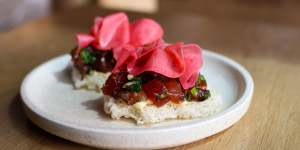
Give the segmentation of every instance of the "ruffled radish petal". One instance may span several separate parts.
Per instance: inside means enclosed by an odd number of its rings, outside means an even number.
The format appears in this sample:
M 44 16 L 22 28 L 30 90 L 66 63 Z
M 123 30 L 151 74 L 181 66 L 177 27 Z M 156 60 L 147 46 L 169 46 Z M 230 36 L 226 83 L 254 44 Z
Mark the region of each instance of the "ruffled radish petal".
M 93 35 L 94 36 L 98 34 L 100 29 L 101 29 L 103 21 L 103 17 L 96 17 L 94 20 L 94 24 L 91 28 L 91 32 L 90 30 L 91 35 Z
M 181 51 L 181 47 L 182 43 L 176 43 L 178 44 L 171 45 L 165 48 L 166 49 L 155 48 L 151 51 L 141 57 L 138 58 L 135 64 L 132 68 L 131 70 L 128 70 L 130 74 L 136 75 L 140 74 L 146 71 L 152 71 L 163 75 L 167 77 L 173 78 L 177 78 L 181 76 L 184 71 L 185 68 L 183 60 L 183 55 Z
M 113 50 L 114 56 L 117 56 L 117 62 L 112 72 L 113 73 L 119 72 L 123 67 L 127 67 L 128 70 L 130 70 L 133 66 L 137 58 L 136 49 L 136 48 L 130 45 L 124 45 L 122 48 L 118 49 L 118 51 Z M 117 53 L 119 54 L 116 54 Z
M 136 21 L 131 24 L 130 25 L 130 44 L 134 45 L 135 46 L 140 46 L 149 44 L 161 39 L 164 33 L 162 28 L 158 23 L 151 19 L 144 18 Z
M 187 44 L 182 47 L 182 49 L 184 57 L 185 67 L 186 67 L 184 72 L 180 78 L 179 79 L 181 84 L 184 89 L 187 89 L 194 86 L 197 79 L 198 78 L 199 70 L 202 65 L 202 53 L 201 49 L 198 45 L 194 44 Z
M 147 54 L 152 51 L 156 49 L 163 49 L 168 45 L 163 41 L 165 40 L 160 39 L 150 44 L 145 45 L 140 47 L 136 47 L 138 48 L 136 49 L 138 57 L 142 57 L 142 56 Z
M 112 50 L 114 59 L 117 60 L 119 59 L 120 55 L 124 54 L 122 52 L 122 47 L 118 47 L 113 49 Z
M 127 15 L 125 13 L 119 12 L 121 13 L 116 13 L 109 15 L 105 17 L 96 17 L 94 21 L 94 25 L 92 26 L 90 30 L 90 34 L 79 34 L 79 36 L 77 36 L 77 41 L 78 47 L 84 47 L 90 45 L 90 44 L 97 49 L 100 50 L 106 51 L 111 50 L 114 48 L 120 47 L 123 45 L 128 43 L 130 39 L 129 34 L 129 23 Z
M 89 45 L 94 41 L 94 37 L 88 34 L 80 34 L 80 33 L 76 35 L 77 42 L 78 44 L 78 48 L 80 49 L 85 47 Z
M 109 50 L 116 47 L 119 47 L 129 42 L 129 24 L 127 16 L 125 13 L 116 13 L 105 17 L 103 20 L 101 28 L 95 36 L 97 37 L 96 44 L 94 44 L 98 49 L 105 50 Z

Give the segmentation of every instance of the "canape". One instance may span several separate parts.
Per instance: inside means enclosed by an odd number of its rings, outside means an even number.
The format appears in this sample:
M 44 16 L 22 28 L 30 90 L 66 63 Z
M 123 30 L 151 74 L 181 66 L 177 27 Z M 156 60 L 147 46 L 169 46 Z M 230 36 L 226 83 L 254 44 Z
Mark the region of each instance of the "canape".
M 106 113 L 110 115 L 113 119 L 128 118 L 135 120 L 137 124 L 144 124 L 155 123 L 171 119 L 182 119 L 206 117 L 215 113 L 219 110 L 220 99 L 218 95 L 207 87 L 207 83 L 203 75 L 199 73 L 202 63 L 202 50 L 197 44 L 184 44 L 181 42 L 174 44 L 168 44 L 161 40 L 146 46 L 136 47 L 129 45 L 123 47 L 112 73 L 108 78 L 102 89 L 104 94 L 104 109 Z
M 77 88 L 85 88 L 93 90 L 100 90 L 105 81 L 110 74 L 112 69 L 114 68 L 117 60 L 118 60 L 120 51 L 125 44 L 129 44 L 137 46 L 141 46 L 149 44 L 154 42 L 160 39 L 163 35 L 163 31 L 159 24 L 154 21 L 154 20 L 146 18 L 140 19 L 130 24 L 127 15 L 121 12 L 102 17 L 96 17 L 93 25 L 90 30 L 90 34 L 85 34 L 81 33 L 77 34 L 77 45 L 71 52 L 73 68 L 72 69 L 72 78 L 74 82 L 74 86 Z

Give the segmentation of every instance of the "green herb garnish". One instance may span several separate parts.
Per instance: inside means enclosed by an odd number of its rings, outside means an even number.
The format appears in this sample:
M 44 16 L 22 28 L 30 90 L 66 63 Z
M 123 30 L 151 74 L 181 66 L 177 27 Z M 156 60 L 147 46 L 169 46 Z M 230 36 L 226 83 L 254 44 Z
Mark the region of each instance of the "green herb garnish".
M 201 90 L 200 93 L 200 98 L 199 96 L 198 100 L 201 101 L 208 99 L 211 95 L 209 90 Z
M 196 82 L 196 85 L 198 85 L 202 83 L 202 82 L 206 82 L 205 77 L 201 74 L 199 72 L 198 78 Z
M 205 81 L 205 78 L 201 73 L 199 77 L 200 81 Z
M 95 63 L 96 59 L 96 57 L 90 52 L 85 48 L 81 50 L 80 55 L 81 58 L 85 64 L 91 64 Z
M 191 93 L 190 95 L 187 91 L 185 94 L 185 100 L 190 101 L 192 101 Z
M 205 90 L 204 93 L 204 99 L 206 99 L 212 96 L 211 95 L 211 94 L 209 90 Z
M 211 95 L 210 91 L 207 88 L 206 80 L 205 80 L 204 76 L 199 73 L 198 78 L 195 85 L 191 88 L 185 91 L 185 100 L 190 101 L 202 101 L 208 99 Z
M 141 78 L 137 77 L 132 77 L 134 78 L 130 78 L 129 82 L 125 83 L 123 86 L 123 88 L 127 89 L 129 91 L 133 92 L 137 92 L 141 91 L 141 88 L 142 82 Z
M 199 73 L 197 81 L 195 85 L 196 87 L 202 90 L 205 89 L 207 89 L 207 83 L 205 77 Z
M 193 87 L 190 91 L 193 97 L 197 97 L 198 93 L 198 89 L 195 87 Z

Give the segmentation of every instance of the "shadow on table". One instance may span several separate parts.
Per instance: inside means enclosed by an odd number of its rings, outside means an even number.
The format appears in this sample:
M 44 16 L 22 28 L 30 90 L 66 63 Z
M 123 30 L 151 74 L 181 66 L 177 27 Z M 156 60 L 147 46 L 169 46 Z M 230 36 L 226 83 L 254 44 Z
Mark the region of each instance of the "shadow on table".
M 56 149 L 63 149 L 61 148 L 68 149 L 72 149 L 72 148 L 88 150 L 96 150 L 96 148 L 89 147 L 75 143 L 71 142 L 56 136 L 48 133 L 32 123 L 26 116 L 22 106 L 22 103 L 20 94 L 17 94 L 13 99 L 9 107 L 9 114 L 12 121 L 12 125 L 14 126 L 14 129 L 18 130 L 21 137 L 23 137 L 29 139 L 31 143 L 27 143 L 30 144 L 35 145 L 38 147 L 42 147 L 40 146 Z M 223 135 L 226 130 L 225 131 L 202 140 L 198 141 L 192 143 L 177 147 L 178 148 L 182 147 L 183 148 L 201 147 L 201 145 L 208 143 L 213 140 L 217 139 L 219 136 Z M 88 107 L 92 107 L 89 102 L 88 104 L 84 104 Z M 169 149 L 164 149 L 166 150 L 170 150 L 174 148 L 167 148 Z

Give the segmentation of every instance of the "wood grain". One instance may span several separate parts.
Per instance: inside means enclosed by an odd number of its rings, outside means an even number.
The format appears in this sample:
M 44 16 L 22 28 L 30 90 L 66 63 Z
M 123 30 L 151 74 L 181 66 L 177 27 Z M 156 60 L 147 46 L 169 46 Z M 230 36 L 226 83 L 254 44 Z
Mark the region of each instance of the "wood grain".
M 228 13 L 216 15 L 204 12 L 174 11 L 162 11 L 155 15 L 148 15 L 129 13 L 130 20 L 144 16 L 157 19 L 166 30 L 166 40 L 172 42 L 179 40 L 198 43 L 204 48 L 210 49 L 234 59 L 246 67 L 254 77 L 255 89 L 252 104 L 247 114 L 235 125 L 221 133 L 200 141 L 170 149 L 168 150 L 181 150 L 242 149 L 250 150 L 257 149 L 280 149 L 296 150 L 300 149 L 300 47 L 300 27 L 293 14 L 288 18 L 272 16 L 273 7 L 268 14 L 261 15 L 248 13 L 244 19 L 242 15 Z M 24 150 L 85 149 L 94 149 L 70 142 L 52 135 L 38 128 L 27 119 L 22 110 L 19 89 L 23 77 L 34 67 L 52 57 L 68 52 L 75 45 L 74 34 L 78 32 L 86 32 L 94 16 L 110 13 L 110 11 L 93 8 L 85 8 L 55 15 L 34 22 L 28 23 L 7 33 L 0 33 L 0 71 L 1 75 L 0 82 L 0 149 L 19 150 Z M 288 16 L 287 12 L 281 16 Z M 241 8 L 237 7 L 236 12 Z

